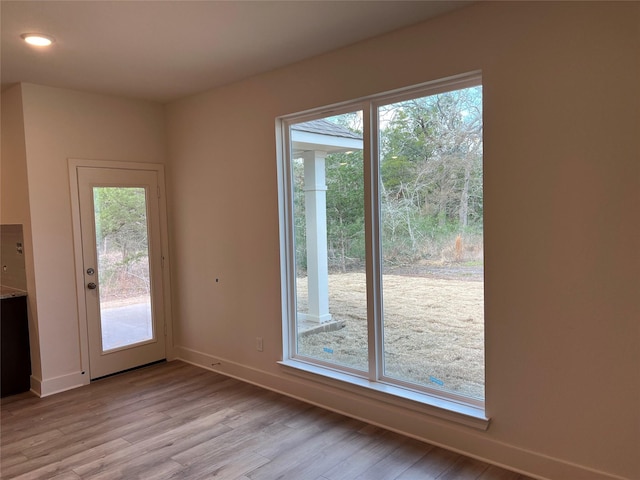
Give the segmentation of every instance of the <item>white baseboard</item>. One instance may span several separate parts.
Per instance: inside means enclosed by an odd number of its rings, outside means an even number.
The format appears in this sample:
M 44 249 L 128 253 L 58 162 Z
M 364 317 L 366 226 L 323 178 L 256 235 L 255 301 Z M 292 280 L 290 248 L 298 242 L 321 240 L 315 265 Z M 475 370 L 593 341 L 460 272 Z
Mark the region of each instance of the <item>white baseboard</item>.
M 399 412 L 385 403 L 365 398 L 348 392 L 287 375 L 277 375 L 184 347 L 176 346 L 173 352 L 176 359 L 315 405 L 458 453 L 541 480 L 562 479 L 603 480 L 630 480 L 625 478 L 495 440 L 472 430 L 467 431 L 445 421 L 433 420 L 415 412 L 407 411 Z M 406 428 L 402 425 L 424 425 L 429 424 L 429 435 L 421 435 Z M 404 417 L 403 421 L 395 422 L 396 416 Z
M 44 397 L 89 384 L 90 382 L 89 375 L 81 372 L 77 372 L 70 374 L 43 380 L 31 376 L 31 389 L 37 396 Z
M 41 379 L 37 378 L 32 375 L 30 377 L 30 391 L 40 397 L 42 396 L 41 393 L 42 389 L 41 388 Z

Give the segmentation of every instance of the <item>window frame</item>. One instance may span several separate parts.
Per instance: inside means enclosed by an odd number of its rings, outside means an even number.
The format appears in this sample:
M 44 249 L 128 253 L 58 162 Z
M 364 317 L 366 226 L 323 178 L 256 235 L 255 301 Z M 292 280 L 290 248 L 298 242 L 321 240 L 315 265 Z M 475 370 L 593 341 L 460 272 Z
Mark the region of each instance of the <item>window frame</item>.
M 281 272 L 283 356 L 280 362 L 286 372 L 358 394 L 370 397 L 484 430 L 488 428 L 489 420 L 485 412 L 485 401 L 402 381 L 384 375 L 382 296 L 382 247 L 379 154 L 379 108 L 391 104 L 450 91 L 482 85 L 482 72 L 476 71 L 333 105 L 276 118 L 276 151 L 278 170 L 278 186 Z M 363 113 L 363 156 L 366 271 L 368 350 L 368 371 L 364 372 L 349 367 L 339 366 L 297 353 L 296 286 L 295 243 L 293 201 L 293 188 L 290 127 L 295 124 L 359 110 Z

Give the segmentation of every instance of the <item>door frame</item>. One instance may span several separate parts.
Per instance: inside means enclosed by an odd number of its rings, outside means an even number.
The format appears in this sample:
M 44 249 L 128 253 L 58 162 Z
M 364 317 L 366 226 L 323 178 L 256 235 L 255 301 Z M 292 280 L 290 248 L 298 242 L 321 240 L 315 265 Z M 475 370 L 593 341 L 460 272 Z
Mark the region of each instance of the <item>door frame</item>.
M 73 245 L 74 252 L 76 289 L 81 368 L 85 384 L 90 384 L 90 369 L 87 307 L 85 295 L 85 278 L 80 213 L 80 204 L 78 184 L 78 167 L 84 167 L 126 170 L 139 170 L 152 171 L 157 173 L 159 193 L 159 208 L 160 238 L 162 261 L 162 275 L 163 309 L 165 324 L 165 355 L 167 360 L 173 360 L 173 330 L 170 281 L 170 271 L 168 230 L 164 165 L 155 163 L 128 162 L 103 160 L 74 159 L 68 158 L 70 196 L 72 209 Z

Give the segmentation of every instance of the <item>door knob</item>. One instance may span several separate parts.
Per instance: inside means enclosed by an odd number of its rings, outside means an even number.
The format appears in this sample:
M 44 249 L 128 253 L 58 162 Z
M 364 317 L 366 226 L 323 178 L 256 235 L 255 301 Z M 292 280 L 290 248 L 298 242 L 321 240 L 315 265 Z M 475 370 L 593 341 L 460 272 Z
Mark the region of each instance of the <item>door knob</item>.
M 97 285 L 93 282 L 91 282 L 87 284 L 87 288 L 92 290 L 97 288 Z

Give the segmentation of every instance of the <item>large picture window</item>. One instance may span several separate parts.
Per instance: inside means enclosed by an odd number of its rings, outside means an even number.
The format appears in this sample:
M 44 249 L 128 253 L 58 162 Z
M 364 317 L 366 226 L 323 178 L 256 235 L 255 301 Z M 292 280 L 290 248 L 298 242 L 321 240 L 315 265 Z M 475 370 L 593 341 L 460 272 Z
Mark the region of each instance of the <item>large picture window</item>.
M 394 391 L 441 398 L 482 408 L 484 400 L 484 305 L 482 89 L 480 75 L 473 74 L 377 96 L 317 112 L 288 116 L 279 120 L 281 147 L 280 164 L 285 364 L 311 365 L 320 374 L 375 386 L 394 387 Z

